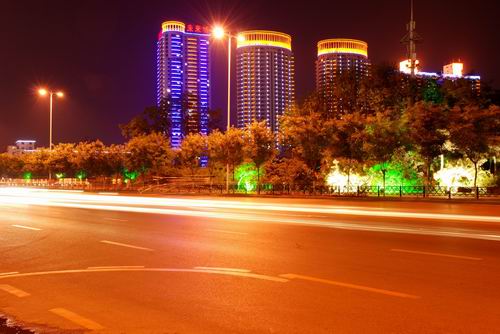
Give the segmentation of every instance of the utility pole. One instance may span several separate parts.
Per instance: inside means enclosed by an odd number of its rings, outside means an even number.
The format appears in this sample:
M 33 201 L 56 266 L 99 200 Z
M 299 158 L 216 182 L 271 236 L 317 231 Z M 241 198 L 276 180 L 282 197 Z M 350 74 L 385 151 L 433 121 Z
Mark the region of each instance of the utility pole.
M 423 40 L 416 31 L 416 23 L 414 20 L 414 13 L 413 0 L 410 0 L 410 21 L 407 25 L 407 33 L 400 42 L 407 45 L 407 58 L 410 62 L 411 77 L 414 77 L 416 73 L 417 60 L 416 49 L 416 43 L 420 42 Z

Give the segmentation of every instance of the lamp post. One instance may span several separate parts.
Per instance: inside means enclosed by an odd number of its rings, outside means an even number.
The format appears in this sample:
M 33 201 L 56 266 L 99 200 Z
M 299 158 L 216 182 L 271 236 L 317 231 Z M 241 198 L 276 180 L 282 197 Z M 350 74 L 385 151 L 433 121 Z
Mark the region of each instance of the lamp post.
M 48 90 L 44 88 L 40 88 L 37 93 L 41 96 L 44 96 L 49 95 L 49 119 L 50 117 L 49 124 L 49 152 L 53 151 L 52 150 L 53 144 L 52 140 L 53 126 L 53 96 L 55 95 L 60 98 L 64 97 L 64 93 L 61 91 L 53 92 L 55 91 Z M 49 182 L 51 179 L 51 173 L 49 168 Z
M 227 131 L 229 131 L 231 125 L 230 121 L 231 99 L 231 62 L 232 40 L 235 39 L 239 39 L 243 37 L 235 35 L 225 31 L 225 29 L 221 26 L 215 26 L 213 29 L 212 34 L 215 39 L 221 40 L 226 36 L 228 40 L 228 61 L 227 59 L 228 66 L 227 89 Z M 229 193 L 229 162 L 226 165 L 226 192 Z

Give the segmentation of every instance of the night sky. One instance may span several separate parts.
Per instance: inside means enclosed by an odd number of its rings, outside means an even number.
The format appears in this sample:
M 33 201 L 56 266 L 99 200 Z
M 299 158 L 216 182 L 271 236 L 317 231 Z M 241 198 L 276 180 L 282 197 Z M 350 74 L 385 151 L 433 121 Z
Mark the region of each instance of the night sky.
M 0 152 L 17 139 L 35 139 L 42 146 L 48 143 L 48 100 L 36 96 L 36 88 L 40 85 L 63 89 L 68 97 L 55 101 L 54 142 L 63 142 L 100 139 L 109 144 L 123 142 L 117 124 L 125 122 L 148 106 L 155 104 L 156 58 L 156 42 L 161 23 L 166 20 L 178 20 L 209 25 L 213 22 L 225 22 L 234 31 L 249 29 L 265 29 L 281 31 L 291 34 L 296 63 L 296 91 L 299 99 L 315 89 L 314 66 L 317 40 L 327 38 L 344 37 L 366 40 L 369 45 L 369 56 L 373 63 L 395 63 L 405 57 L 405 48 L 399 42 L 405 33 L 405 25 L 409 18 L 408 0 L 362 1 L 257 1 L 253 0 L 221 1 L 169 1 L 36 1 L 0 0 Z M 440 71 L 444 63 L 461 58 L 465 63 L 465 70 L 480 74 L 496 88 L 500 88 L 500 68 L 498 61 L 500 50 L 500 25 L 497 18 L 500 8 L 499 0 L 454 1 L 436 0 L 415 0 L 417 30 L 424 39 L 416 51 L 425 71 Z M 214 42 L 212 57 L 212 108 L 225 108 L 226 74 L 225 43 Z

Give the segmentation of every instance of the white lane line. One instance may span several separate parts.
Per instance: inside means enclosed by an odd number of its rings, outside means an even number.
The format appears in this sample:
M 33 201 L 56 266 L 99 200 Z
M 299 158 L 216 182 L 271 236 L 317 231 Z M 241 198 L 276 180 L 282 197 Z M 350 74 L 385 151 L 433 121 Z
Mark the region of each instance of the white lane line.
M 473 257 L 458 255 L 451 254 L 439 253 L 420 251 L 411 250 L 399 249 L 391 249 L 391 251 L 396 252 L 409 253 L 414 254 L 425 255 L 436 256 L 454 258 L 460 259 L 473 260 L 477 261 L 484 260 L 481 258 Z
M 396 297 L 415 299 L 419 299 L 421 297 L 417 296 L 408 294 L 389 290 L 381 289 L 365 286 L 348 283 L 335 281 L 313 277 L 294 274 L 284 274 L 278 276 L 290 279 L 300 279 L 304 280 L 332 285 L 337 286 L 359 290 L 391 296 Z
M 7 284 L 1 284 L 0 286 L 0 290 L 4 291 L 13 295 L 20 298 L 26 297 L 30 296 L 30 294 L 22 290 Z
M 120 194 L 116 192 L 100 192 L 97 194 L 102 195 L 106 195 L 115 196 Z
M 103 218 L 106 220 L 115 221 L 119 221 L 126 222 L 129 220 L 125 219 L 111 218 Z
M 244 272 L 248 273 L 252 270 L 234 268 L 216 267 L 208 267 L 196 266 L 198 267 L 194 267 L 194 269 L 209 270 L 225 271 L 236 272 Z
M 105 268 L 103 269 L 87 269 L 69 270 L 49 271 L 41 272 L 23 273 L 6 276 L 0 276 L 0 280 L 7 278 L 31 277 L 38 276 L 46 276 L 62 274 L 78 274 L 102 272 L 162 272 L 185 273 L 198 273 L 222 275 L 251 278 L 283 283 L 290 281 L 285 277 L 279 277 L 253 273 L 249 272 L 244 272 L 221 270 L 198 269 L 178 268 Z
M 24 229 L 32 230 L 36 231 L 40 231 L 42 229 L 27 226 L 14 224 L 12 225 L 11 226 Z
M 144 268 L 144 266 L 97 266 L 93 267 L 89 267 L 86 269 L 135 269 Z
M 229 234 L 244 235 L 248 235 L 248 233 L 232 231 L 225 230 L 213 229 L 205 229 L 208 231 L 212 232 L 225 233 Z
M 78 325 L 87 329 L 92 330 L 100 330 L 104 329 L 104 327 L 98 323 L 66 309 L 62 308 L 53 308 L 55 309 L 50 309 L 49 311 Z
M 149 251 L 153 251 L 153 249 L 128 244 L 116 242 L 104 240 L 102 240 L 99 242 L 112 245 L 125 247 L 129 248 L 142 250 Z
M 18 274 L 20 272 L 15 271 L 17 272 L 8 272 L 0 273 L 0 276 L 4 276 L 5 274 L 5 276 L 14 274 Z

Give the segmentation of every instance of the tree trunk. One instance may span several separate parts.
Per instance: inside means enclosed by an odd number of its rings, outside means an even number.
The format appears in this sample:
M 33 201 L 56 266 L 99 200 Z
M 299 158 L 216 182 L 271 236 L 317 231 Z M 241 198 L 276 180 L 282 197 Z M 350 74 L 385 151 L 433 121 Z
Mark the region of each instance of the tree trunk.
M 257 167 L 257 192 L 260 196 L 260 169 L 261 168 Z
M 479 163 L 477 161 L 473 161 L 475 173 L 474 174 L 474 189 L 476 189 L 477 185 L 478 168 L 477 164 Z
M 385 194 L 386 182 L 386 170 L 384 169 L 382 170 L 383 176 L 383 186 L 384 192 Z

